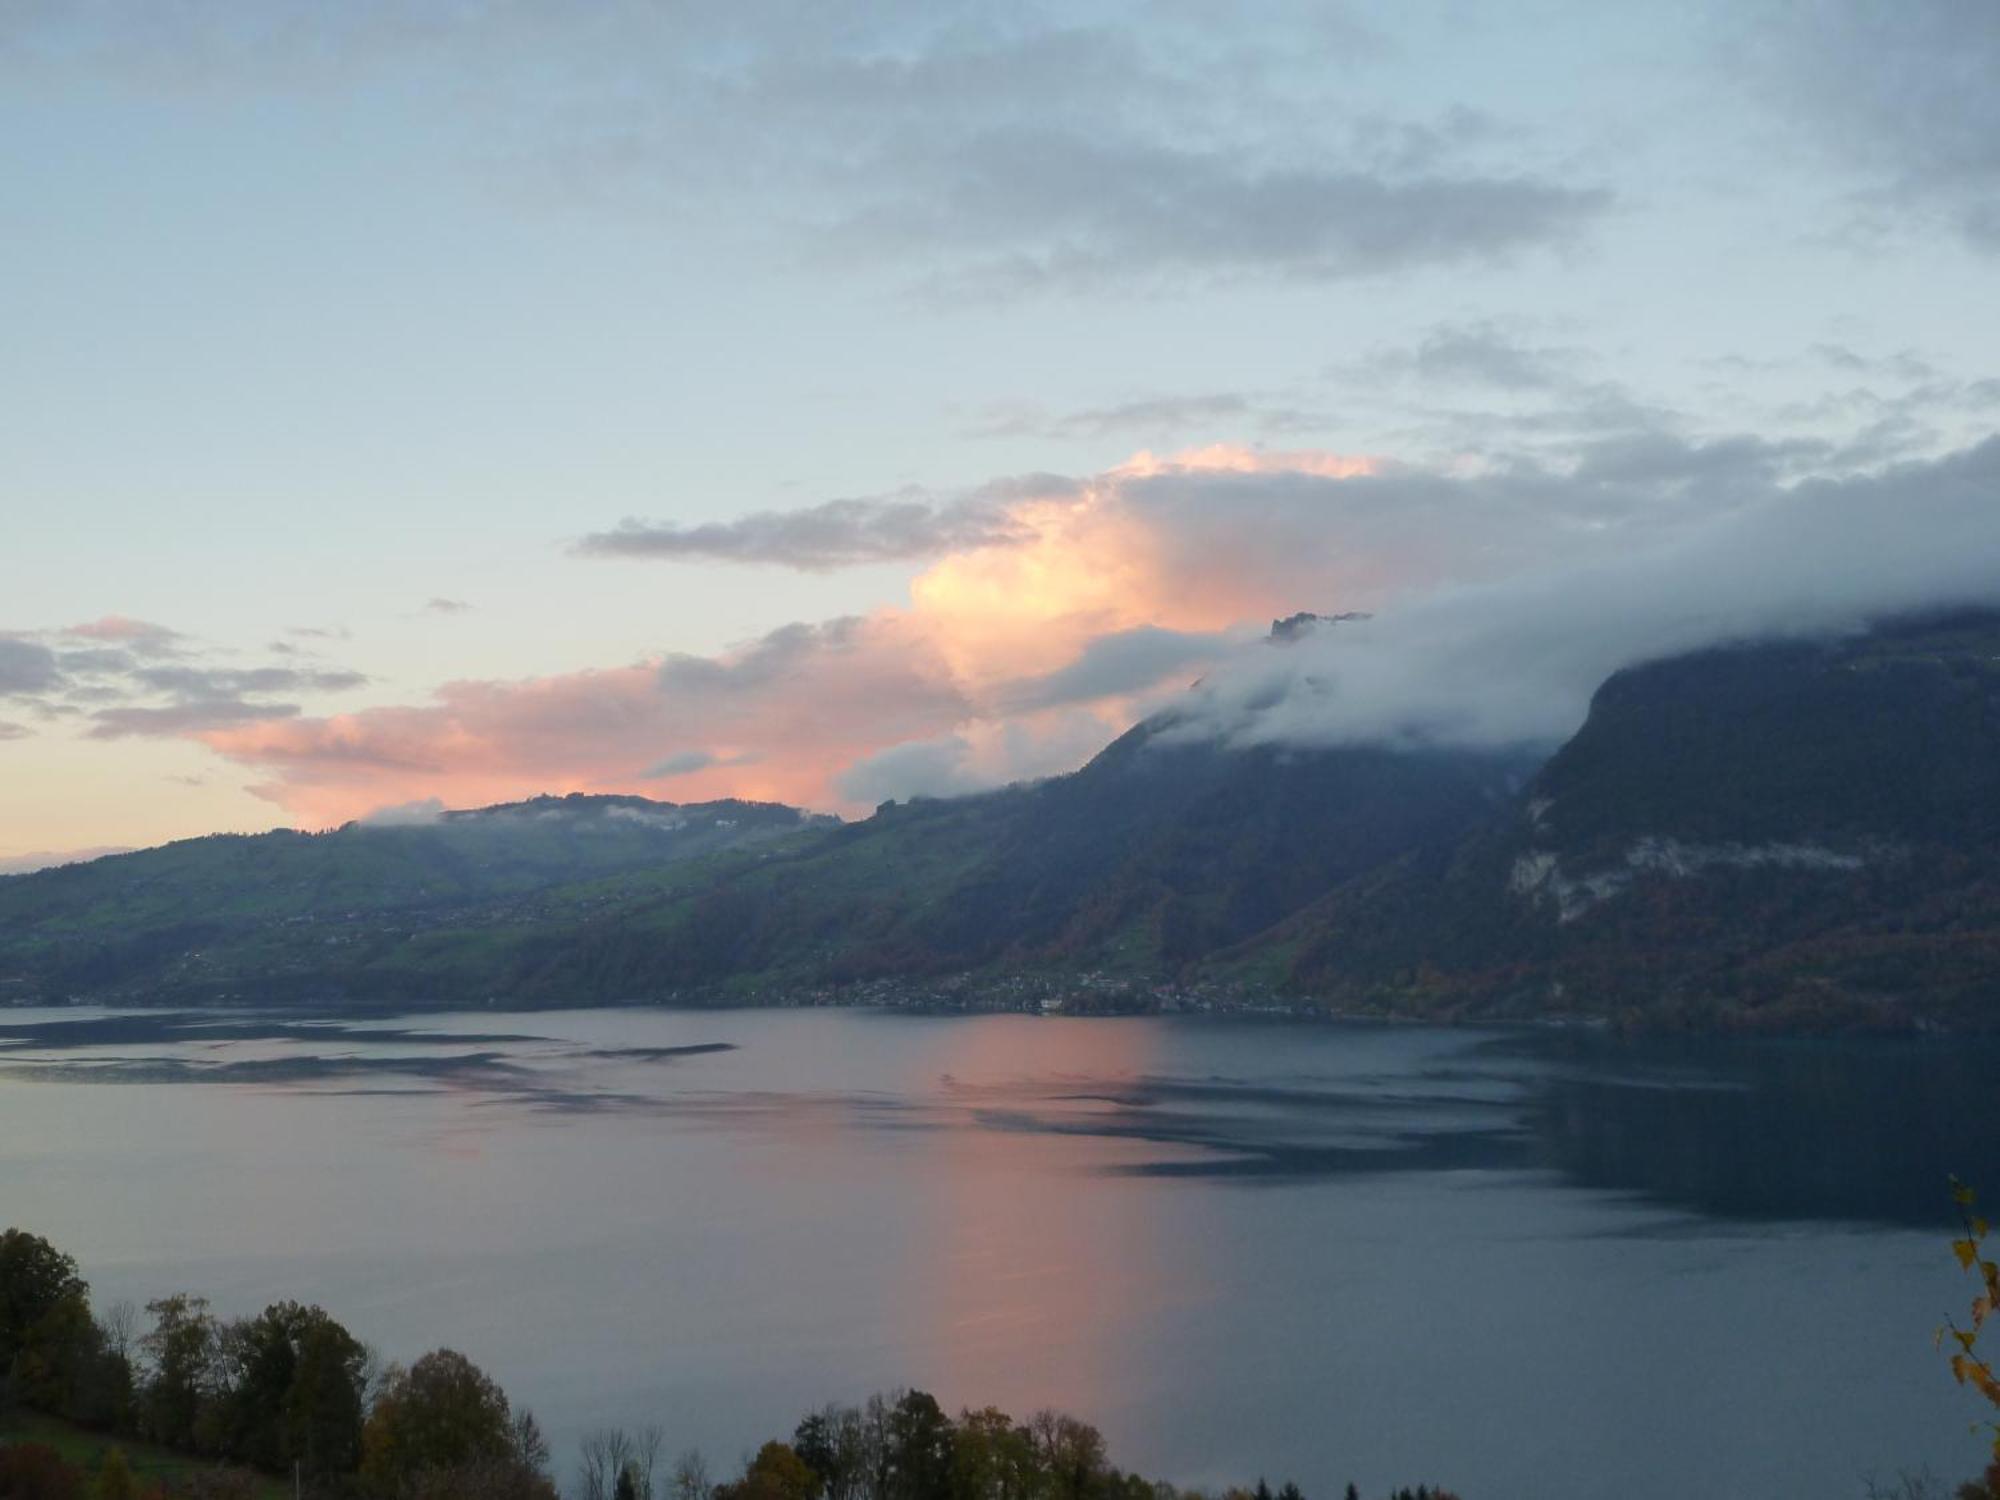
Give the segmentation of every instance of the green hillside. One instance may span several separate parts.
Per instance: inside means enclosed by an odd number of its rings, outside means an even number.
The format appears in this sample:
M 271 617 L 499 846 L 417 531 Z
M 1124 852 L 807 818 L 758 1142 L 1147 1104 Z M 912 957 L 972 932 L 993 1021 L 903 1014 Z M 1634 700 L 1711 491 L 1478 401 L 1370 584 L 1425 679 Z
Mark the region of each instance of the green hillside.
M 1553 755 L 1374 748 L 1233 750 L 1185 740 L 1172 713 L 1138 726 L 1075 774 L 979 796 L 889 804 L 853 825 L 743 802 L 684 807 L 620 798 L 544 799 L 410 826 L 200 840 L 0 882 L 0 997 L 166 1003 L 551 1005 L 871 998 L 919 1002 L 946 986 L 965 1003 L 1016 1004 L 1063 993 L 1300 1003 L 1423 1016 L 1598 1015 L 1660 1023 L 1801 1026 L 2000 1025 L 2000 616 L 1963 613 L 1833 641 L 1770 641 L 1659 661 L 1620 672 L 1599 689 L 1584 727 Z
M 87 997 L 289 999 L 319 993 L 364 999 L 368 973 L 399 947 L 452 931 L 478 948 L 496 929 L 568 915 L 596 899 L 587 888 L 560 900 L 549 893 L 610 877 L 647 881 L 680 863 L 753 846 L 835 822 L 776 805 L 728 801 L 682 806 L 637 797 L 544 797 L 405 825 L 350 824 L 325 834 L 218 835 L 0 880 L 0 999 Z

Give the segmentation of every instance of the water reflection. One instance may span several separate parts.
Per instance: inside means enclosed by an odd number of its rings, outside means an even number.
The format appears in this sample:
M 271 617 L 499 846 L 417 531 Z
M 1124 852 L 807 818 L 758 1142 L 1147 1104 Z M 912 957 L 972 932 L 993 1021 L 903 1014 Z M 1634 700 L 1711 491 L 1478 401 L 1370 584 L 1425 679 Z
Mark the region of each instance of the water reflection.
M 0 1218 L 29 1224 L 73 1250 L 109 1300 L 196 1288 L 233 1314 L 285 1295 L 323 1302 L 397 1358 L 448 1342 L 489 1366 L 565 1440 L 602 1423 L 660 1423 L 724 1463 L 820 1402 L 918 1383 L 952 1404 L 1065 1405 L 1099 1423 L 1126 1462 L 1190 1483 L 1296 1476 L 1313 1495 L 1433 1478 L 1485 1496 L 1673 1495 L 1860 1494 L 1862 1474 L 1932 1461 L 1955 1474 L 1968 1418 L 1927 1336 L 1963 1292 L 1939 1234 L 1942 1174 L 2000 1160 L 1994 1045 L 1642 1043 L 1595 1035 L 1175 1021 L 627 1011 L 317 1021 L 295 1016 L 60 1013 L 12 1013 L 0 1026 Z M 1813 1378 L 1772 1380 L 1779 1360 Z
M 911 1069 L 913 1088 L 936 1089 L 945 1125 L 927 1143 L 935 1189 L 912 1250 L 911 1344 L 938 1353 L 934 1387 L 950 1401 L 1013 1404 L 1019 1417 L 1042 1405 L 1103 1414 L 1115 1408 L 1131 1342 L 1161 1308 L 1166 1288 L 1156 1256 L 1157 1203 L 1114 1182 L 1078 1181 L 1143 1165 L 1158 1154 L 1153 1144 L 1127 1138 L 1118 1127 L 1122 1090 L 1137 1086 L 1157 1066 L 1161 1036 L 1145 1028 L 1100 1028 L 1063 1037 L 1057 1027 L 970 1028 L 946 1023 L 931 1030 Z M 1062 1135 L 1002 1123 L 1027 1116 L 1065 1121 Z

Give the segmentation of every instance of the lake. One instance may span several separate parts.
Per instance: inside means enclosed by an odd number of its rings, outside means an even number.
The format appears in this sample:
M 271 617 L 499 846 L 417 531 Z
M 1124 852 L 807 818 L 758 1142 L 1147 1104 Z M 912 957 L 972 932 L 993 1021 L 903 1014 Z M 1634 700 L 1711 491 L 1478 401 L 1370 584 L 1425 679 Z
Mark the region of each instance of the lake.
M 591 1426 L 659 1424 L 673 1449 L 698 1444 L 718 1470 L 819 1403 L 914 1384 L 947 1404 L 1065 1408 L 1104 1429 L 1114 1462 L 1187 1485 L 1294 1477 L 1313 1500 L 1429 1480 L 1478 1499 L 1863 1495 L 1867 1479 L 1927 1465 L 1954 1482 L 1979 1468 L 1978 1404 L 1954 1385 L 1931 1335 L 1973 1292 L 1950 1257 L 1947 1172 L 2000 1187 L 2000 1051 L 1988 1042 L 1631 1042 L 1600 1035 L 1167 1018 L 937 1017 L 854 1011 L 484 1013 L 310 1021 L 294 1015 L 0 1011 L 0 1219 L 43 1233 L 78 1257 L 100 1303 L 189 1288 L 236 1314 L 285 1295 L 322 1303 L 391 1358 L 446 1344 L 466 1351 L 543 1420 L 563 1454 Z

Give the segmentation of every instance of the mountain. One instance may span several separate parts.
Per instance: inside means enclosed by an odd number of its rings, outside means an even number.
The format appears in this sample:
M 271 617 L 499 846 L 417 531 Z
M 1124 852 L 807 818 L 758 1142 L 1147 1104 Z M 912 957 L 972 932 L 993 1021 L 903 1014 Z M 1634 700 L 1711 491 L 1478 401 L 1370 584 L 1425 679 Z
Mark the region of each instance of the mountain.
M 1451 1014 L 1541 1014 L 1553 1010 L 1765 1025 L 2000 1023 L 2000 615 L 1968 612 L 1909 621 L 1843 640 L 1756 643 L 1655 662 L 1615 674 L 1595 695 L 1587 722 L 1530 782 L 1511 808 L 1448 853 L 1416 852 L 1296 914 L 1256 955 L 1282 986 L 1376 1007 Z
M 1535 763 L 1518 755 L 1343 750 L 1314 752 L 1236 751 L 1177 741 L 1169 714 L 1135 728 L 1074 774 L 981 796 L 885 806 L 868 819 L 597 919 L 585 930 L 552 934 L 532 947 L 520 979 L 545 993 L 647 994 L 680 987 L 817 988 L 870 980 L 986 972 L 1006 976 L 1108 971 L 1129 978 L 1168 977 L 1203 957 L 1247 941 L 1324 894 L 1412 848 L 1451 843 L 1508 803 Z
M 1279 1000 L 1438 1018 L 1596 1015 L 1659 1024 L 1814 1027 L 2000 1024 L 2000 613 L 1908 620 L 1848 638 L 1753 643 L 1634 666 L 1603 683 L 1580 730 L 1550 757 L 1519 751 L 1220 748 L 1171 711 L 1130 730 L 1075 774 L 968 798 L 890 803 L 856 824 L 743 802 L 680 807 L 633 798 L 544 799 L 398 827 L 208 839 L 0 881 L 0 997 L 409 1004 L 777 1001 L 850 997 L 1017 1005 L 1056 995 L 1087 1005 Z M 1297 618 L 1273 640 L 1337 623 Z
M 0 879 L 0 1000 L 89 996 L 101 998 L 287 999 L 323 991 L 367 996 L 367 973 L 398 947 L 442 930 L 489 931 L 506 923 L 542 918 L 549 893 L 605 879 L 642 881 L 675 865 L 838 822 L 781 806 L 729 800 L 685 806 L 633 796 L 553 796 L 397 824 L 352 823 L 323 834 L 216 835 Z

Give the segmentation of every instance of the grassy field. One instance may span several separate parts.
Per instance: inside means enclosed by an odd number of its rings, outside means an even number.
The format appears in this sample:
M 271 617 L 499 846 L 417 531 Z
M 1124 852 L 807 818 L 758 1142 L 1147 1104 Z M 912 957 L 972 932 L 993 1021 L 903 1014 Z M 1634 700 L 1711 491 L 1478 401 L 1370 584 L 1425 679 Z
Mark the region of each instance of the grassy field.
M 212 1466 L 146 1442 L 111 1438 L 38 1413 L 17 1411 L 0 1415 L 0 1442 L 33 1441 L 44 1443 L 57 1450 L 65 1460 L 86 1470 L 92 1479 L 107 1452 L 114 1447 L 123 1450 L 134 1475 L 142 1487 L 154 1482 L 175 1480 Z M 255 1493 L 259 1500 L 284 1500 L 291 1494 L 290 1485 L 257 1475 Z

